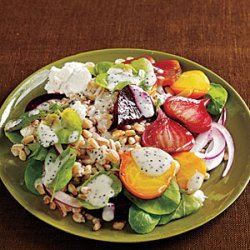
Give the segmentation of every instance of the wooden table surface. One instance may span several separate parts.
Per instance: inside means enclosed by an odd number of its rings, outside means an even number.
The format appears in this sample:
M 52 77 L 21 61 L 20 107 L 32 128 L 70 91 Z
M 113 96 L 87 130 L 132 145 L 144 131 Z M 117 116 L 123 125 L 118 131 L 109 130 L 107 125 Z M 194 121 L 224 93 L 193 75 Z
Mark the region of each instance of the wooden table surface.
M 0 0 L 0 81 L 1 89 L 0 100 L 1 104 L 15 86 L 26 77 L 41 67 L 56 60 L 76 53 L 104 48 L 126 47 L 152 49 L 177 54 L 195 61 L 207 67 L 220 75 L 232 85 L 249 105 L 250 98 L 249 89 L 249 72 L 250 46 L 249 42 L 250 22 L 250 1 L 246 0 L 237 1 L 221 0 L 194 1 L 176 0 L 131 0 L 117 1 L 87 0 L 55 1 L 43 0 L 38 1 L 26 0 L 21 1 L 7 0 Z M 123 249 L 226 249 L 250 249 L 249 207 L 249 188 L 245 190 L 236 202 L 222 214 L 204 226 L 179 236 L 165 240 L 137 245 L 117 244 L 104 243 L 85 239 L 62 232 L 36 219 L 18 204 L 1 183 L 0 188 L 1 193 L 0 218 L 0 249 L 7 249 Z

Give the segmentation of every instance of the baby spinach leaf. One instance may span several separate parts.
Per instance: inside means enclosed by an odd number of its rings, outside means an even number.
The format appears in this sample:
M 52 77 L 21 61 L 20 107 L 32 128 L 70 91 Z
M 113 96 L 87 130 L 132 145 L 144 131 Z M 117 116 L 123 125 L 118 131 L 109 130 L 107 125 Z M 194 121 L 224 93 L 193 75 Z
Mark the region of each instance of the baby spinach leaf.
M 98 75 L 97 76 L 95 80 L 95 83 L 100 86 L 107 89 L 108 88 L 107 73 L 103 73 Z
M 39 195 L 38 191 L 35 188 L 34 184 L 37 179 L 42 177 L 43 167 L 43 162 L 35 160 L 36 159 L 29 159 L 28 162 L 28 164 L 25 170 L 24 177 L 25 184 L 28 190 L 37 195 Z
M 139 58 L 141 59 L 134 60 L 131 62 L 131 66 L 133 66 L 138 72 L 140 69 L 146 71 L 144 72 L 149 72 L 147 71 L 151 70 L 152 66 L 150 62 L 147 59 L 143 58 Z
M 96 195 L 101 199 L 103 194 L 105 197 L 103 203 L 99 206 L 94 205 L 89 202 L 90 201 L 84 200 L 79 198 L 80 203 L 84 206 L 83 207 L 90 210 L 102 208 L 102 207 L 106 206 L 109 201 L 109 199 L 114 197 L 118 195 L 121 191 L 122 190 L 122 186 L 121 182 L 118 177 L 113 174 L 102 171 L 97 173 L 96 174 L 83 183 L 82 187 L 88 187 L 89 184 L 93 183 L 96 179 L 102 175 L 105 175 L 112 179 L 111 187 L 114 191 L 114 195 L 110 196 L 109 193 L 105 193 L 105 189 L 102 189 L 103 184 L 97 192 Z M 90 192 L 96 192 L 95 190 L 91 190 Z M 98 195 L 102 194 L 101 195 L 100 198 Z M 107 190 L 106 190 L 107 192 L 109 191 Z
M 175 179 L 174 179 L 169 186 L 161 196 L 157 198 L 149 200 L 144 200 L 136 197 L 131 194 L 127 191 L 125 189 L 124 193 L 126 197 L 138 207 L 145 211 L 146 212 L 153 214 L 160 215 L 169 214 L 174 211 L 178 206 L 180 202 L 181 197 L 180 196 L 180 191 Z
M 15 144 L 17 143 L 21 143 L 21 142 L 23 138 L 19 131 L 17 131 L 9 132 L 5 131 L 5 134 L 8 139 L 13 143 Z
M 99 62 L 101 63 L 97 63 L 95 66 L 94 70 L 96 75 L 103 74 L 103 73 L 107 73 L 107 71 L 115 64 L 112 62 Z
M 155 228 L 158 223 L 160 219 L 160 216 L 158 215 L 153 215 L 142 210 L 136 206 L 134 205 L 132 205 L 129 210 L 129 213 L 128 220 L 131 227 L 135 232 L 142 234 L 151 232 Z
M 132 83 L 128 81 L 123 81 L 121 82 L 120 82 L 115 86 L 114 91 L 117 90 L 121 90 L 128 85 L 129 85 Z
M 57 158 L 54 163 L 56 168 L 57 166 L 59 169 L 55 177 L 55 178 L 49 186 L 51 189 L 52 187 L 53 193 L 54 193 L 65 187 L 71 179 L 72 177 L 72 168 L 76 160 L 76 150 L 72 148 L 68 148 L 62 152 Z
M 228 95 L 227 91 L 219 84 L 213 83 L 212 82 L 209 91 L 205 97 L 207 97 L 211 99 L 207 106 L 207 111 L 213 115 L 219 115 L 222 111 L 223 108 L 227 101 Z
M 39 161 L 44 161 L 48 153 L 48 150 L 40 145 L 39 143 L 31 143 L 33 144 L 28 144 L 29 149 L 32 151 L 31 156 L 30 154 L 29 158 L 32 158 Z

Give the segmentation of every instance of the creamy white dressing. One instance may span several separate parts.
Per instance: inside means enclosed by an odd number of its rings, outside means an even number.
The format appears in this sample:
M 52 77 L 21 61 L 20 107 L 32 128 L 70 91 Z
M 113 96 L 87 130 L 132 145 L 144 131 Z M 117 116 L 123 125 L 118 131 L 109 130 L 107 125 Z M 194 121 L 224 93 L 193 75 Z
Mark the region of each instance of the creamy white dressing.
M 204 180 L 204 175 L 201 173 L 197 171 L 189 180 L 187 184 L 187 193 L 190 193 L 188 194 L 195 192 L 197 190 L 199 190 L 202 185 L 202 184 Z
M 85 118 L 87 109 L 86 107 L 87 106 L 83 104 L 79 101 L 74 101 L 74 103 L 72 104 L 70 104 L 70 108 L 71 108 L 76 111 L 76 112 L 79 116 L 82 121 Z
M 194 192 L 193 195 L 195 197 L 201 201 L 203 204 L 205 200 L 205 199 L 209 197 L 205 196 L 204 192 L 202 190 L 198 190 Z
M 73 131 L 69 137 L 68 141 L 69 143 L 73 143 L 77 141 L 79 137 L 79 132 L 77 131 Z
M 172 163 L 173 163 L 173 159 L 169 154 L 162 150 L 157 148 L 147 147 L 143 147 L 145 148 L 142 148 L 131 151 L 131 154 L 136 163 L 142 172 L 143 172 L 148 175 L 155 176 L 159 176 L 163 174 L 170 168 Z
M 101 147 L 97 149 L 91 150 L 91 152 L 89 152 L 90 159 L 94 161 L 95 161 L 100 164 L 104 164 L 106 161 L 105 157 L 105 153 L 107 149 L 108 148 L 104 145 L 101 146 Z
M 141 77 L 137 76 L 134 75 L 131 69 L 128 69 L 124 70 L 120 68 L 110 68 L 107 72 L 107 80 L 109 84 L 108 85 L 108 89 L 111 91 L 113 91 L 115 87 L 119 82 L 123 82 L 128 81 L 132 84 L 138 85 L 140 83 L 141 79 Z
M 18 119 L 16 120 L 11 120 L 7 122 L 5 126 L 5 130 L 9 130 L 16 126 L 22 122 L 22 119 Z
M 67 63 L 60 69 L 54 66 L 51 69 L 49 75 L 49 80 L 47 84 L 45 86 L 45 90 L 49 93 L 59 93 L 64 94 L 67 96 L 71 95 L 69 94 L 83 93 L 86 89 L 88 84 L 92 77 L 89 71 L 85 65 L 85 64 L 78 62 L 70 62 L 68 63 Z
M 40 110 L 36 109 L 29 111 L 28 115 L 29 117 L 37 115 L 40 113 Z
M 101 207 L 106 205 L 108 200 L 115 195 L 115 192 L 113 188 L 112 187 L 113 180 L 108 176 L 104 174 L 101 174 L 97 176 L 88 184 L 88 189 L 89 187 L 91 191 L 88 194 L 86 200 L 88 202 L 94 206 L 99 207 Z
M 42 123 L 40 123 L 40 125 L 38 127 L 38 131 L 39 143 L 45 148 L 55 144 L 58 143 L 58 138 L 55 132 L 48 126 Z

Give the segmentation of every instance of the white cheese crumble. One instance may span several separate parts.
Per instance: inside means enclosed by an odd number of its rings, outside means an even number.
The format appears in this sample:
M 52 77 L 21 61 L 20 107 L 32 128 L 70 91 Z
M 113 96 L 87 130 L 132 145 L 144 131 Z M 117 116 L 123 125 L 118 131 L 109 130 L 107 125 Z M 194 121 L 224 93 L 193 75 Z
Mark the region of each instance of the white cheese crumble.
M 57 93 L 64 94 L 67 96 L 71 95 L 69 94 L 83 93 L 86 89 L 88 84 L 91 79 L 91 75 L 89 71 L 86 67 L 85 64 L 78 62 L 68 62 L 70 63 L 65 63 L 65 65 L 60 69 L 54 66 L 51 69 L 49 75 L 49 80 L 47 84 L 45 86 L 45 90 L 49 93 Z
M 87 109 L 86 110 L 86 106 L 79 101 L 74 101 L 71 105 L 70 103 L 70 108 L 71 108 L 76 111 L 76 112 L 79 116 L 82 121 L 85 118 Z

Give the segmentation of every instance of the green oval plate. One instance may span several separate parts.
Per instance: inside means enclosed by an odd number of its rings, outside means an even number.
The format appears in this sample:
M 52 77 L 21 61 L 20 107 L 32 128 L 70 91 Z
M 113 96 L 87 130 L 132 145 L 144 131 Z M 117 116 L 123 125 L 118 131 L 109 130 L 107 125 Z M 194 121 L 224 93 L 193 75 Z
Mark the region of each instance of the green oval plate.
M 249 139 L 250 137 L 250 116 L 249 111 L 245 103 L 237 93 L 227 82 L 211 71 L 204 67 L 196 63 L 178 56 L 156 51 L 137 49 L 105 49 L 83 53 L 65 58 L 46 66 L 34 73 L 17 86 L 4 103 L 0 111 L 0 137 L 1 141 L 0 150 L 0 175 L 2 180 L 6 187 L 15 199 L 26 209 L 31 213 L 43 221 L 57 228 L 76 235 L 87 238 L 104 241 L 115 242 L 142 242 L 156 240 L 171 237 L 188 231 L 204 224 L 214 218 L 221 213 L 237 199 L 249 181 L 250 165 Z M 183 71 L 196 69 L 201 70 L 207 75 L 210 81 L 222 84 L 227 90 L 229 94 L 229 99 L 227 103 L 228 119 L 226 125 L 233 137 L 236 149 L 234 162 L 231 171 L 225 178 L 220 179 L 224 167 L 219 167 L 211 172 L 211 178 L 205 182 L 202 188 L 208 198 L 205 202 L 204 207 L 194 214 L 182 219 L 174 221 L 164 226 L 159 226 L 151 233 L 144 235 L 134 234 L 128 225 L 123 231 L 117 231 L 111 230 L 110 225 L 106 225 L 103 229 L 93 234 L 90 223 L 85 225 L 74 223 L 69 215 L 67 219 L 62 219 L 58 211 L 50 211 L 48 207 L 42 204 L 42 199 L 32 194 L 25 188 L 23 178 L 24 169 L 25 164 L 12 156 L 10 152 L 11 144 L 4 135 L 3 130 L 4 125 L 8 119 L 16 117 L 23 112 L 26 105 L 33 98 L 44 93 L 43 87 L 47 77 L 49 69 L 53 66 L 61 67 L 65 62 L 72 61 L 78 61 L 82 62 L 91 61 L 96 62 L 114 60 L 118 58 L 125 58 L 129 56 L 137 57 L 142 55 L 148 55 L 153 56 L 156 60 L 175 59 L 181 63 Z

